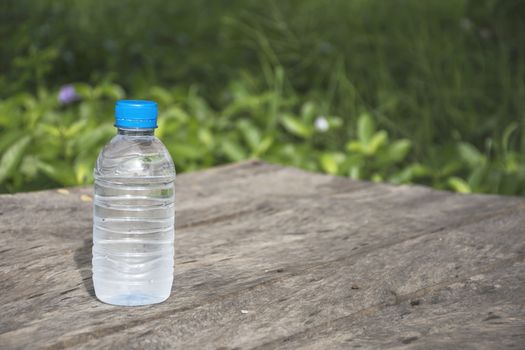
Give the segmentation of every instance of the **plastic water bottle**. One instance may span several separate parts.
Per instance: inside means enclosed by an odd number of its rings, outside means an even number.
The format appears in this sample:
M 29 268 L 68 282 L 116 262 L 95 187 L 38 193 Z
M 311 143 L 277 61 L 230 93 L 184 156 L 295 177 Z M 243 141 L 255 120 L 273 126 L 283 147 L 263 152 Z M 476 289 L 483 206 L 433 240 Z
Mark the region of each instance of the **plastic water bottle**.
M 122 100 L 117 102 L 115 110 L 118 133 L 104 148 L 98 158 L 94 171 L 95 183 L 93 237 L 93 279 L 96 297 L 107 304 L 132 306 L 159 303 L 169 298 L 173 280 L 174 246 L 174 192 L 175 170 L 173 162 L 165 146 L 154 135 L 154 131 L 157 126 L 157 106 L 155 102 L 139 100 Z

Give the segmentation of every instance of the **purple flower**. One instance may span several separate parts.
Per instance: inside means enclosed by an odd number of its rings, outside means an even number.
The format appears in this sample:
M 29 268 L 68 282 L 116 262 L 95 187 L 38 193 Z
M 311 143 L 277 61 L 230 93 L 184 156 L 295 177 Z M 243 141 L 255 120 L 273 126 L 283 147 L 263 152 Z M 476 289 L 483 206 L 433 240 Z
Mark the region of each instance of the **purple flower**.
M 68 84 L 61 87 L 59 92 L 58 95 L 58 102 L 64 105 L 69 104 L 79 99 L 79 96 L 76 91 L 74 86 L 70 84 Z

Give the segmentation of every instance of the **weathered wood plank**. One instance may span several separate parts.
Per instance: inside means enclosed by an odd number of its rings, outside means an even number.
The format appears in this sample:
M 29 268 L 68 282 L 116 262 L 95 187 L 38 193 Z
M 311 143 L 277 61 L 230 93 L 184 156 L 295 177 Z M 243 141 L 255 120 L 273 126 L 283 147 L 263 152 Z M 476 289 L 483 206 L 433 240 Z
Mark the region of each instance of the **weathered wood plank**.
M 309 265 L 291 275 L 224 298 L 219 302 L 182 312 L 167 319 L 154 320 L 148 327 L 162 335 L 164 345 L 202 346 L 202 337 L 221 346 L 257 347 L 268 339 L 277 338 L 269 345 L 276 346 L 293 338 L 293 329 L 311 330 L 313 339 L 317 337 L 316 326 L 331 328 L 334 319 L 343 323 L 348 319 L 359 321 L 364 316 L 392 308 L 396 309 L 400 303 L 418 299 L 463 283 L 478 279 L 480 275 L 494 271 L 498 273 L 523 259 L 517 246 L 512 255 L 492 261 L 486 261 L 487 253 L 477 247 L 479 225 L 472 225 L 452 232 L 442 232 L 433 237 L 423 237 L 394 246 L 405 251 L 406 256 L 402 260 L 396 251 L 390 248 L 376 250 L 355 256 L 319 264 Z M 124 341 L 121 334 L 105 337 L 106 344 L 121 343 L 117 340 Z M 520 233 L 514 228 L 502 233 L 505 238 Z M 486 288 L 497 289 L 498 282 L 488 280 Z M 442 254 L 440 250 L 451 246 L 457 248 L 452 252 Z M 440 302 L 434 298 L 430 301 L 437 308 L 441 307 Z M 488 245 L 497 243 L 502 239 L 493 237 Z M 147 343 L 139 340 L 136 348 L 142 348 Z M 136 334 L 134 330 L 125 330 L 129 335 Z M 239 313 L 243 309 L 250 311 L 246 315 Z M 522 299 L 517 299 L 515 306 L 519 306 Z M 466 299 L 464 307 L 471 304 Z M 524 271 L 516 270 L 516 276 Z M 400 316 L 403 311 L 396 310 Z M 500 249 L 509 249 L 508 245 Z M 421 263 L 412 264 L 413 260 Z M 183 324 L 183 331 L 178 329 Z
M 450 344 L 461 344 L 462 339 L 485 339 L 475 336 L 476 315 L 492 300 L 466 283 L 474 276 L 485 273 L 489 284 L 504 286 L 495 278 L 507 273 L 512 288 L 523 288 L 521 260 L 525 254 L 524 220 L 525 200 L 490 196 L 463 196 L 416 187 L 378 185 L 307 173 L 257 162 L 251 162 L 181 176 L 177 181 L 176 275 L 172 297 L 164 305 L 136 308 L 120 308 L 102 304 L 94 300 L 90 275 L 91 203 L 80 201 L 81 194 L 89 194 L 89 189 L 75 189 L 66 195 L 53 191 L 0 196 L 0 280 L 1 294 L 0 345 L 9 348 L 22 348 L 32 345 L 48 348 L 111 346 L 133 348 L 171 348 L 176 345 L 186 348 L 269 348 L 286 346 L 311 348 L 346 347 L 352 344 L 339 340 L 354 339 L 364 346 L 405 346 L 410 337 L 418 337 L 417 344 L 438 344 L 440 332 L 421 332 L 422 326 L 436 321 L 419 314 L 421 327 L 412 326 L 401 318 L 373 342 L 365 334 L 374 334 L 373 324 L 387 324 L 413 296 L 424 300 L 437 291 L 447 290 L 458 283 L 468 285 L 443 303 L 472 314 L 445 321 L 449 327 Z M 492 332 L 512 344 L 525 332 L 511 331 L 523 325 L 523 300 L 500 291 L 489 296 L 516 308 L 501 332 Z M 460 296 L 473 294 L 483 302 L 475 312 Z M 467 321 L 473 331 L 461 338 L 460 331 Z M 447 309 L 438 303 L 427 303 L 431 310 Z M 397 328 L 404 334 L 420 334 L 411 336 L 396 336 Z
M 408 294 L 398 296 L 393 304 L 378 304 L 362 309 L 355 313 L 308 328 L 300 332 L 257 346 L 256 349 L 271 349 L 277 347 L 284 349 L 346 349 L 350 347 L 369 348 L 419 348 L 440 349 L 444 348 L 457 349 L 489 349 L 522 348 L 525 343 L 525 322 L 523 318 L 523 306 L 525 302 L 525 293 L 517 284 L 525 284 L 525 266 L 524 261 L 517 261 L 488 273 L 482 273 L 471 276 L 461 276 L 452 283 L 442 283 Z

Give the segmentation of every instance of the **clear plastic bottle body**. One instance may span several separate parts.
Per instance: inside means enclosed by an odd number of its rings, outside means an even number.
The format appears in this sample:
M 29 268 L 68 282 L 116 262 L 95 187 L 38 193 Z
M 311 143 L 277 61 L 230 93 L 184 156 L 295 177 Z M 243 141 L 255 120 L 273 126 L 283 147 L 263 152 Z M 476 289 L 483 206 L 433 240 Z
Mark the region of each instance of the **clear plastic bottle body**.
M 119 133 L 108 143 L 100 154 L 94 172 L 95 182 L 93 236 L 93 281 L 97 298 L 105 303 L 130 306 L 152 304 L 162 302 L 169 297 L 173 281 L 174 239 L 175 170 L 172 159 L 164 146 L 153 134 L 153 129 L 131 130 L 119 129 Z

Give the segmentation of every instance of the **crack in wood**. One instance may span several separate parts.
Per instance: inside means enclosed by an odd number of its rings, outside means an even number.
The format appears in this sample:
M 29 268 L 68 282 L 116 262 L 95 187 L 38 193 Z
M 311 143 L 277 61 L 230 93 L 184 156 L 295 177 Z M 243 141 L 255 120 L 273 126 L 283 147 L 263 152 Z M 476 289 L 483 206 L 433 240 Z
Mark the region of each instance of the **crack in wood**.
M 60 295 L 64 295 L 74 291 L 79 290 L 80 287 L 76 287 L 59 293 Z

